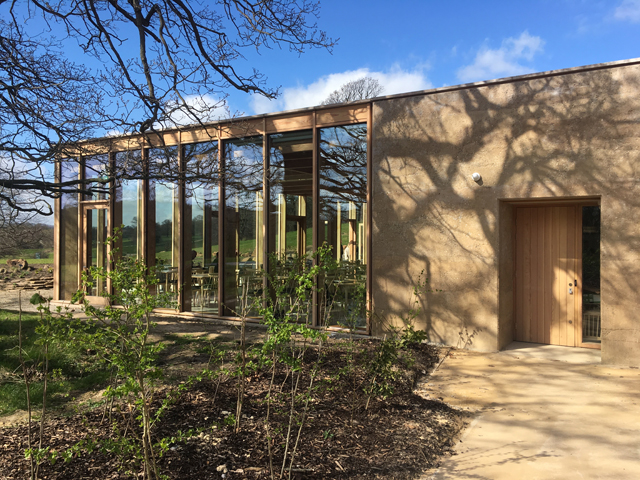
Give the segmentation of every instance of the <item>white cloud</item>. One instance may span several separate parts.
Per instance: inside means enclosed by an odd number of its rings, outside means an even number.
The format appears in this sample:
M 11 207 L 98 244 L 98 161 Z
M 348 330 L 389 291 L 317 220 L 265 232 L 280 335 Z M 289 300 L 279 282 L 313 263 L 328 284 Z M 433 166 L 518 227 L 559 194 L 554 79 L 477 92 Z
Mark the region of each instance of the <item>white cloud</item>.
M 324 76 L 309 85 L 284 88 L 280 97 L 274 100 L 269 100 L 261 96 L 254 95 L 252 99 L 252 106 L 255 114 L 259 114 L 315 106 L 320 104 L 334 91 L 338 89 L 347 82 L 366 77 L 375 78 L 384 88 L 383 95 L 387 95 L 427 89 L 433 86 L 426 76 L 423 67 L 410 71 L 403 70 L 397 66 L 387 72 L 377 72 L 364 68 L 339 73 L 335 73 Z
M 196 116 L 203 122 L 207 122 L 229 118 L 229 110 L 225 101 L 207 94 L 202 95 L 193 95 L 184 97 L 184 102 L 187 107 L 175 103 L 168 105 L 168 109 L 173 109 L 170 114 L 170 118 L 165 126 L 170 128 L 176 126 L 190 125 L 196 123 Z
M 621 4 L 615 9 L 614 13 L 614 17 L 616 20 L 627 21 L 634 23 L 640 23 L 640 0 L 623 0 Z
M 536 54 L 543 51 L 544 42 L 540 37 L 530 35 L 526 30 L 517 38 L 506 38 L 499 49 L 493 49 L 483 46 L 478 52 L 473 63 L 458 70 L 457 76 L 460 81 L 467 82 L 476 81 L 522 74 L 532 72 L 533 68 L 521 64 L 522 60 L 531 62 Z

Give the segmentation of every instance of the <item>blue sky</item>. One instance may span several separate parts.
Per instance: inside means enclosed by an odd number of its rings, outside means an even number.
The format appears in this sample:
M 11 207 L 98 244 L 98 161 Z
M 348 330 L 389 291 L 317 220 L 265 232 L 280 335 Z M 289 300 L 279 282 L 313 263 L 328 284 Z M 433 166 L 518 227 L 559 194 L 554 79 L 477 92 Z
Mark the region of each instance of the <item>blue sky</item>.
M 318 26 L 338 41 L 332 54 L 325 50 L 313 50 L 299 56 L 286 50 L 263 50 L 261 55 L 252 54 L 234 66 L 247 75 L 254 67 L 266 75 L 270 86 L 281 87 L 281 97 L 270 102 L 263 98 L 231 91 L 228 99 L 230 110 L 237 114 L 249 115 L 293 109 L 317 105 L 333 91 L 348 81 L 368 76 L 378 79 L 385 89 L 385 95 L 544 71 L 640 57 L 640 0 L 596 0 L 464 1 L 448 2 L 396 0 L 322 0 Z M 101 67 L 83 55 L 77 45 L 68 44 L 70 58 L 91 68 Z M 216 101 L 205 97 L 204 101 Z
M 385 95 L 530 73 L 640 57 L 640 0 L 583 1 L 579 0 L 496 1 L 459 1 L 455 2 L 356 0 L 322 0 L 318 26 L 339 40 L 332 54 L 321 50 L 313 50 L 299 57 L 286 51 L 265 50 L 262 55 L 248 57 L 243 67 L 255 67 L 265 73 L 271 86 L 281 86 L 282 97 L 273 102 L 234 93 L 229 99 L 231 109 L 248 115 L 317 105 L 332 91 L 348 81 L 367 75 L 377 78 L 385 88 Z
M 313 106 L 322 102 L 331 92 L 350 80 L 371 76 L 379 80 L 386 95 L 510 76 L 640 57 L 640 0 L 545 0 L 513 1 L 499 0 L 438 2 L 425 0 L 320 0 L 321 8 L 317 26 L 338 42 L 331 53 L 323 49 L 311 50 L 300 56 L 285 49 L 262 49 L 260 56 L 250 49 L 243 52 L 247 58 L 235 62 L 234 66 L 241 74 L 250 75 L 253 68 L 265 74 L 269 87 L 280 87 L 281 97 L 274 101 L 229 90 L 228 106 L 235 115 L 250 115 Z M 71 60 L 94 70 L 103 66 L 84 54 L 73 40 L 64 44 Z M 217 103 L 219 99 L 209 94 L 202 98 L 187 94 L 191 102 Z M 177 114 L 174 124 L 191 123 Z M 29 26 L 33 29 L 45 24 L 37 20 Z M 221 109 L 219 115 L 212 115 L 211 119 L 227 116 Z M 25 10 L 27 3 L 22 2 L 16 8 Z M 135 36 L 133 31 L 127 31 L 124 36 Z M 205 4 L 210 0 L 199 0 Z

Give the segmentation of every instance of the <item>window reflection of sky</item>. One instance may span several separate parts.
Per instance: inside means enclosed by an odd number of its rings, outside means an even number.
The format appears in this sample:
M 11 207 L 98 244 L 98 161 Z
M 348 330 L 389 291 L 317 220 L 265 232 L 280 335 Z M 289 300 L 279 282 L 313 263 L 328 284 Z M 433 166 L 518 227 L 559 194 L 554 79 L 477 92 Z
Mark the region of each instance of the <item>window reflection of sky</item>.
M 263 178 L 263 170 L 262 137 L 254 137 L 247 139 L 242 139 L 230 141 L 226 143 L 226 156 L 227 160 L 224 172 L 227 189 L 227 203 L 232 202 L 235 207 L 236 196 L 241 207 L 244 206 L 251 208 L 249 205 L 255 202 L 255 195 L 251 195 L 250 193 L 262 190 Z
M 177 189 L 173 182 L 166 182 L 161 179 L 154 179 L 153 181 L 155 188 L 151 188 L 151 195 L 156 203 L 156 224 L 161 224 L 167 220 L 172 221 L 173 202 L 177 202 Z M 149 166 L 151 175 L 162 177 L 163 173 L 168 174 L 178 174 L 178 147 L 174 147 L 156 148 L 149 150 Z

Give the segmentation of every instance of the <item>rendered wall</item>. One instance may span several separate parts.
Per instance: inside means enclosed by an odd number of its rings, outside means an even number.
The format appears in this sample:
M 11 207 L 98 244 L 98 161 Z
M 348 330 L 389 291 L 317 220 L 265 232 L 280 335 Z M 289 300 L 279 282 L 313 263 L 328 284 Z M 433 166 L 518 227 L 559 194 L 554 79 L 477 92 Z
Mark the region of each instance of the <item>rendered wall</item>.
M 380 334 L 388 323 L 398 324 L 400 316 L 407 311 L 411 285 L 423 269 L 434 292 L 426 294 L 417 326 L 428 331 L 431 340 L 478 350 L 496 350 L 508 344 L 513 337 L 513 257 L 512 212 L 509 200 L 538 198 L 551 199 L 592 196 L 601 196 L 602 362 L 640 366 L 640 112 L 640 67 L 629 62 L 608 68 L 537 78 L 521 78 L 512 82 L 384 100 L 374 102 L 372 135 L 373 185 L 373 296 L 376 318 L 373 334 Z M 482 184 L 476 184 L 470 176 L 475 171 L 482 175 Z

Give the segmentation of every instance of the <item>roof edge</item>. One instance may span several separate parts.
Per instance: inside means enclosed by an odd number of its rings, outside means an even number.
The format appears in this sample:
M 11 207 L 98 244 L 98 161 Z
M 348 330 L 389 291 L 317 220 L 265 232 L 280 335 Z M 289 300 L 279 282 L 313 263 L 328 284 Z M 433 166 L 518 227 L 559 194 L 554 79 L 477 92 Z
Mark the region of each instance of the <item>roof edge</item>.
M 353 102 L 340 105 L 356 105 L 360 103 L 369 103 L 384 100 L 434 94 L 481 87 L 505 84 L 564 75 L 629 66 L 640 64 L 640 57 L 637 58 L 575 67 L 525 74 L 514 76 L 456 85 L 435 88 L 412 92 L 409 92 L 378 97 L 362 101 Z
M 287 115 L 292 115 L 347 106 L 355 106 L 371 104 L 382 101 L 443 93 L 505 84 L 564 75 L 636 65 L 640 64 L 640 57 L 636 58 L 609 62 L 533 73 L 469 83 L 408 92 L 337 104 L 327 105 L 320 105 L 289 110 L 246 116 L 241 116 L 233 118 L 179 126 L 158 130 L 157 133 L 164 133 L 232 124 L 236 122 L 250 121 Z M 79 142 L 79 144 L 99 142 L 140 136 L 140 133 L 131 133 L 122 135 L 106 136 L 89 139 Z

